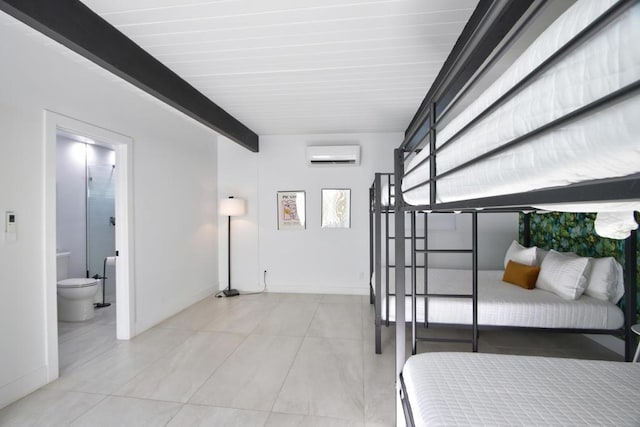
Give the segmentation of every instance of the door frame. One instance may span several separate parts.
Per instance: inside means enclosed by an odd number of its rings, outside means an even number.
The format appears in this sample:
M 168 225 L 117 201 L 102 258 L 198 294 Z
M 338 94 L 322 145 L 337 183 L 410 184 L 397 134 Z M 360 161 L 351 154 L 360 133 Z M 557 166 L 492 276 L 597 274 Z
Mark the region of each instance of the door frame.
M 127 340 L 135 336 L 135 310 L 134 252 L 133 191 L 133 171 L 132 166 L 133 138 L 55 112 L 44 110 L 44 148 L 45 228 L 44 272 L 45 294 L 45 355 L 47 363 L 47 378 L 49 382 L 59 377 L 59 370 L 57 312 L 56 259 L 56 163 L 57 131 L 61 130 L 91 139 L 98 145 L 102 145 L 114 149 L 117 166 L 115 172 L 115 213 L 118 220 L 115 232 L 116 249 L 118 253 L 116 264 L 116 319 L 117 339 Z

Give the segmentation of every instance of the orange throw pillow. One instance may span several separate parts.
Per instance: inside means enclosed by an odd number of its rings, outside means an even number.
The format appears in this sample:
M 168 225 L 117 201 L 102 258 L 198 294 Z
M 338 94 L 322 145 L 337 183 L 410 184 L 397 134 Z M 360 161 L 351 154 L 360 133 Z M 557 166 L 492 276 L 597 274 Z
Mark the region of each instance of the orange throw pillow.
M 536 284 L 537 278 L 541 268 L 537 266 L 530 266 L 509 260 L 502 279 L 504 281 L 521 287 L 527 289 L 534 289 Z

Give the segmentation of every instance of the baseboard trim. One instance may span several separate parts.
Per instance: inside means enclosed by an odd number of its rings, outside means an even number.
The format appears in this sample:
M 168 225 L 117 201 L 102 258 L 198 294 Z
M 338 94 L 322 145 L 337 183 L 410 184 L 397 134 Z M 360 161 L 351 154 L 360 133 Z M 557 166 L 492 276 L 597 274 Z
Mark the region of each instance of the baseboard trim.
M 0 387 L 0 409 L 1 409 L 33 392 L 47 384 L 47 366 L 43 365 L 37 369 L 11 382 Z
M 329 285 L 319 284 L 310 285 L 290 284 L 269 284 L 267 288 L 267 292 L 280 293 L 320 294 L 358 295 L 369 295 L 369 287 L 360 283 L 354 284 Z

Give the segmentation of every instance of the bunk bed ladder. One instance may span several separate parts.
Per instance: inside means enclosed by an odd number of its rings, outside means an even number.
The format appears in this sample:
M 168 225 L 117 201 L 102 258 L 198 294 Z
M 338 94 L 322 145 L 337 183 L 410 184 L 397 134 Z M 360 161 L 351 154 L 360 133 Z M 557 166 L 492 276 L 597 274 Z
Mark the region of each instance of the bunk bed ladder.
M 478 351 L 478 318 L 477 307 L 478 285 L 478 264 L 477 215 L 476 211 L 471 212 L 472 228 L 472 249 L 431 249 L 428 245 L 428 213 L 424 212 L 424 227 L 425 231 L 422 249 L 417 248 L 416 227 L 416 212 L 411 210 L 411 294 L 412 298 L 411 311 L 412 354 L 417 354 L 417 345 L 418 341 L 433 342 L 456 342 L 471 343 L 473 353 Z M 419 337 L 417 331 L 417 297 L 424 297 L 424 328 L 429 329 L 429 319 L 428 303 L 430 298 L 469 298 L 472 302 L 472 320 L 471 331 L 472 335 L 470 339 L 450 338 Z M 471 255 L 472 267 L 472 289 L 470 294 L 445 294 L 429 292 L 428 273 L 429 257 L 431 253 L 451 254 L 462 253 Z M 419 253 L 423 254 L 424 278 L 424 293 L 418 294 L 417 289 L 416 270 L 417 266 L 417 257 Z

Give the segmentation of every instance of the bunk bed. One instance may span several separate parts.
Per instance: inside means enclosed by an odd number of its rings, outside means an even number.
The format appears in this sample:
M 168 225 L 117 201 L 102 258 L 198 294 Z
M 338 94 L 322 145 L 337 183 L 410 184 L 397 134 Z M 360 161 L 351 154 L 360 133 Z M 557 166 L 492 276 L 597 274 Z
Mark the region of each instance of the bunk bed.
M 617 304 L 624 294 L 624 280 L 622 266 L 612 258 L 598 259 L 601 272 L 598 276 L 590 274 L 587 289 L 606 286 L 612 288 L 611 293 L 603 298 L 588 291 L 578 299 L 566 299 L 544 289 L 524 289 L 503 281 L 504 270 L 478 270 L 477 310 L 478 328 L 529 328 L 547 331 L 601 334 L 624 335 L 624 313 Z M 405 320 L 412 324 L 412 354 L 417 353 L 417 342 L 430 340 L 418 336 L 417 323 L 427 328 L 437 326 L 463 326 L 472 325 L 472 269 L 424 267 L 426 260 L 418 260 L 419 256 L 428 253 L 469 253 L 473 250 L 432 249 L 427 252 L 427 240 L 431 232 L 426 234 L 422 231 L 430 228 L 436 214 L 416 212 L 424 221 L 419 230 L 412 220 L 411 229 L 404 237 L 410 243 L 412 258 L 405 267 L 407 283 L 411 283 L 409 293 L 405 298 Z M 374 324 L 375 352 L 381 354 L 381 328 L 395 322 L 395 265 L 393 259 L 394 236 L 390 232 L 393 222 L 394 209 L 389 174 L 379 173 L 370 189 L 370 302 L 374 305 L 375 319 Z M 471 342 L 476 350 L 477 340 L 456 338 L 448 341 Z M 525 229 L 529 229 L 529 214 L 524 216 L 526 224 Z
M 393 321 L 394 306 L 386 302 L 395 299 L 395 293 L 393 289 L 395 265 L 393 257 L 395 242 L 395 237 L 392 232 L 394 215 L 394 186 L 393 173 L 376 173 L 369 192 L 370 199 L 369 210 L 369 217 L 370 269 L 369 273 L 370 281 L 370 303 L 374 305 L 374 344 L 376 353 L 380 354 L 382 350 L 381 339 L 381 329 L 383 324 L 388 327 Z M 426 238 L 423 231 L 414 230 L 412 235 L 404 234 L 405 244 L 413 238 Z M 423 267 L 419 265 L 405 265 L 405 269 L 409 272 Z
M 598 370 L 602 384 L 614 389 L 618 383 L 627 399 L 622 403 L 624 411 L 634 404 L 627 397 L 639 392 L 637 366 L 614 362 L 593 367 L 586 362 L 545 358 L 540 361 L 509 356 L 475 354 L 479 327 L 478 304 L 477 219 L 479 212 L 504 211 L 528 212 L 537 209 L 597 212 L 603 230 L 627 220 L 624 267 L 624 325 L 618 330 L 625 339 L 625 360 L 631 360 L 636 339 L 630 328 L 636 323 L 637 243 L 634 215 L 640 205 L 640 119 L 640 51 L 635 45 L 640 38 L 640 5 L 639 1 L 580 0 L 555 16 L 552 24 L 540 29 L 539 21 L 562 1 L 481 1 L 405 133 L 405 140 L 394 153 L 394 223 L 396 239 L 404 239 L 406 216 L 415 224 L 415 212 L 464 212 L 472 216 L 473 230 L 471 254 L 471 293 L 459 296 L 470 299 L 471 339 L 474 353 L 463 355 L 468 370 L 452 374 L 462 380 L 477 375 L 494 381 L 495 372 L 480 363 L 485 358 L 491 364 L 522 364 L 522 373 L 533 381 L 541 369 L 548 373 L 571 369 L 575 396 L 593 391 L 588 384 L 593 370 Z M 421 394 L 421 384 L 411 402 L 436 408 L 448 405 L 464 414 L 464 407 L 482 405 L 472 399 L 484 390 L 466 380 L 470 399 L 445 400 Z M 396 369 L 399 391 L 415 379 L 412 366 L 421 364 L 413 355 L 405 373 L 405 328 L 396 328 Z M 414 271 L 409 285 L 405 268 L 405 245 L 395 245 L 395 290 L 398 295 L 417 294 Z M 511 408 L 509 423 L 525 422 L 531 414 L 527 408 Z M 407 319 L 407 306 L 404 298 L 395 298 L 395 319 Z M 426 268 L 431 248 L 412 246 L 411 265 L 417 253 L 424 254 Z M 581 413 L 590 413 L 589 399 L 574 402 Z M 486 411 L 473 421 L 490 424 L 491 417 Z M 415 331 L 416 303 L 411 303 L 412 327 Z M 618 382 L 619 377 L 633 378 L 628 388 Z M 425 287 L 428 300 L 440 298 Z M 445 380 L 438 379 L 435 387 L 444 387 Z M 406 420 L 411 422 L 412 414 L 408 410 Z

